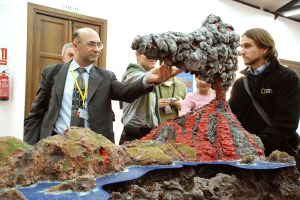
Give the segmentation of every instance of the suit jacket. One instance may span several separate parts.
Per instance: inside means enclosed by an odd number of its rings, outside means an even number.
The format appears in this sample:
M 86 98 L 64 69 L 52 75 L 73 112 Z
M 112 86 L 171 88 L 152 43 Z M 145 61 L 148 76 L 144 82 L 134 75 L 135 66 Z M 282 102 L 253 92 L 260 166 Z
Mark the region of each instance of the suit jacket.
M 87 100 L 88 106 L 89 124 L 91 130 L 97 133 L 100 133 L 113 142 L 114 142 L 113 125 L 112 126 L 113 118 L 113 114 L 111 104 L 111 100 L 116 100 L 130 102 L 137 98 L 141 95 L 149 92 L 154 88 L 150 87 L 145 87 L 141 79 L 131 84 L 125 84 L 117 80 L 115 74 L 110 71 L 93 66 L 89 75 Z M 51 135 L 59 113 L 62 101 L 64 91 L 64 87 L 69 66 L 69 63 L 63 65 L 59 73 L 55 76 L 50 98 L 48 110 L 45 109 L 42 103 L 45 97 L 46 81 L 55 66 L 50 66 L 43 70 L 40 85 L 35 99 L 32 105 L 31 110 L 28 116 L 25 120 L 24 137 L 24 141 L 33 144 L 44 138 L 45 138 Z M 41 121 L 40 133 L 31 129 L 33 122 L 37 122 Z

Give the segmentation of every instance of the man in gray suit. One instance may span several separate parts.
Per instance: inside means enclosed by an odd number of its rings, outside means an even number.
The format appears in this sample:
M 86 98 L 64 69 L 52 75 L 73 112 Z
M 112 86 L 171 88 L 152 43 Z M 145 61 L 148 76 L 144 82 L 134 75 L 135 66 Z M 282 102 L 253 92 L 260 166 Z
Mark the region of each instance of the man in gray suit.
M 97 32 L 89 28 L 81 28 L 74 32 L 73 37 L 73 45 L 75 52 L 75 56 L 73 60 L 59 67 L 59 72 L 54 76 L 52 85 L 51 96 L 47 89 L 49 80 L 53 73 L 58 68 L 56 64 L 48 67 L 42 72 L 42 77 L 37 95 L 32 105 L 30 112 L 25 120 L 24 131 L 24 141 L 30 144 L 35 144 L 40 140 L 49 136 L 57 134 L 61 134 L 70 127 L 73 118 L 72 111 L 72 97 L 74 85 L 78 87 L 78 91 L 81 90 L 78 85 L 78 75 L 82 75 L 86 87 L 81 91 L 80 96 L 83 106 L 77 110 L 78 115 L 76 117 L 83 121 L 83 126 L 103 135 L 114 143 L 113 125 L 112 127 L 113 114 L 111 106 L 111 100 L 117 100 L 127 102 L 131 102 L 140 96 L 153 90 L 153 84 L 161 83 L 182 71 L 178 69 L 176 70 L 164 65 L 149 72 L 145 76 L 133 83 L 129 84 L 125 84 L 117 80 L 113 72 L 96 67 L 93 64 L 98 58 L 103 47 Z M 81 68 L 85 68 L 84 73 L 81 73 Z

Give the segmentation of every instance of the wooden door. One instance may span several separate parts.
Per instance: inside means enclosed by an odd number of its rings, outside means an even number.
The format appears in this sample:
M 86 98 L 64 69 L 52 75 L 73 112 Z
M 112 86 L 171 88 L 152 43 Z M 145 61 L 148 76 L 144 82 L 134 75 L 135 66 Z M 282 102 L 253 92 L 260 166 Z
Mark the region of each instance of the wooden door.
M 27 68 L 26 97 L 26 111 L 29 111 L 30 105 L 34 98 L 39 85 L 41 70 L 42 72 L 43 68 L 50 64 L 58 63 L 62 63 L 61 54 L 63 44 L 67 43 L 69 40 L 69 32 L 68 21 L 63 19 L 37 14 L 34 23 L 33 39 L 34 38 L 32 54 L 32 66 Z
M 95 65 L 105 67 L 106 59 L 106 41 L 107 21 L 102 19 L 81 15 L 47 7 L 34 4 L 28 2 L 28 18 L 27 53 L 26 82 L 25 117 L 30 110 L 31 105 L 34 99 L 39 85 L 41 72 L 43 68 L 50 64 L 62 63 L 61 56 L 61 52 L 62 48 L 65 43 L 71 42 L 72 38 L 72 33 L 79 28 L 84 27 L 89 27 L 97 31 L 104 45 L 100 57 Z

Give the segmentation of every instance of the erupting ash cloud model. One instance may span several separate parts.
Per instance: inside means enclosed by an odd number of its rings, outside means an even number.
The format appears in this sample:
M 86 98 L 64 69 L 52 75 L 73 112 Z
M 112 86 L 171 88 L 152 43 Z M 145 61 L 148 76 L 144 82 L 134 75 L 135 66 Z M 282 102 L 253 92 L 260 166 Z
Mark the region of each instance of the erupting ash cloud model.
M 200 28 L 192 32 L 187 34 L 179 32 L 168 32 L 156 34 L 143 35 L 143 36 L 138 35 L 132 43 L 132 48 L 152 59 L 157 59 L 164 62 L 170 66 L 175 66 L 198 76 L 199 76 L 208 83 L 214 83 L 217 79 L 221 81 L 221 86 L 226 89 L 233 84 L 235 77 L 235 72 L 238 68 L 237 63 L 237 57 L 238 53 L 237 48 L 240 45 L 239 40 L 239 35 L 234 32 L 234 28 L 230 25 L 222 22 L 221 18 L 215 15 L 211 14 L 205 20 Z

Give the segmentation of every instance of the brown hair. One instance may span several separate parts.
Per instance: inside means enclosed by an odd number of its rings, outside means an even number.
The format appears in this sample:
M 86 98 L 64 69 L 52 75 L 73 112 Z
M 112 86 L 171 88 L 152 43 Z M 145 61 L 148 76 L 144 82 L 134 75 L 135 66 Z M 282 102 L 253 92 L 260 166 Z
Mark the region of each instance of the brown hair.
M 277 58 L 278 54 L 276 49 L 275 47 L 275 43 L 273 38 L 268 31 L 265 30 L 261 28 L 253 28 L 248 30 L 241 36 L 245 36 L 253 40 L 259 48 L 268 48 L 268 50 L 264 56 L 266 60 L 267 59 Z

